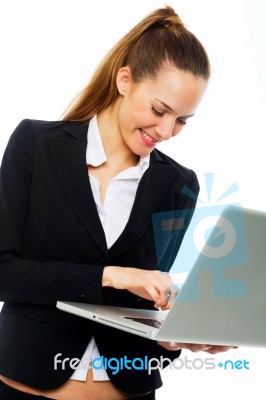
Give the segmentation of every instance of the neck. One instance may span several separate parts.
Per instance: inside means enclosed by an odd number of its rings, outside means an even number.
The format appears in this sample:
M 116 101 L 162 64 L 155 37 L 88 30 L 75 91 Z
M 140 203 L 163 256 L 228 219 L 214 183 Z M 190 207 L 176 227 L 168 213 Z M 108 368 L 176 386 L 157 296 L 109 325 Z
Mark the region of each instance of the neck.
M 112 163 L 127 164 L 128 166 L 132 166 L 137 164 L 139 160 L 139 156 L 133 153 L 124 141 L 119 127 L 118 120 L 118 112 L 120 100 L 119 97 L 116 102 L 98 115 L 97 119 L 99 130 L 108 162 Z

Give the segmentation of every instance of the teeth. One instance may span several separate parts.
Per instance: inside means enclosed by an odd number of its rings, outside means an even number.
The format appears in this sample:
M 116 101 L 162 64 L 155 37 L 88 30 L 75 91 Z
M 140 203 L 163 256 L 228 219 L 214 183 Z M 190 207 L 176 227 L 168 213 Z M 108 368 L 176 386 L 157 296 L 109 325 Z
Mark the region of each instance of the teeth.
M 156 143 L 159 141 L 155 140 L 148 135 L 145 131 L 141 130 L 144 137 L 153 142 Z

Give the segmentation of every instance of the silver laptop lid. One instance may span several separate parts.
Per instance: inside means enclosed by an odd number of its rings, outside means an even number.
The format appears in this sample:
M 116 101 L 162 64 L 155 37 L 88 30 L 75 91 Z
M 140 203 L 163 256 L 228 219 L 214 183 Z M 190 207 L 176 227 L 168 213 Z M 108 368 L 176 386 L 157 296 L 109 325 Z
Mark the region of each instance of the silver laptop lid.
M 266 245 L 265 241 L 266 231 L 266 213 L 248 209 L 232 205 L 227 206 L 221 206 L 210 215 L 210 208 L 196 210 L 185 238 L 171 271 L 175 272 L 184 269 L 186 265 L 195 265 L 189 275 L 169 313 L 168 317 L 161 328 L 158 339 L 165 340 L 178 340 L 183 342 L 254 346 L 262 347 L 266 346 Z

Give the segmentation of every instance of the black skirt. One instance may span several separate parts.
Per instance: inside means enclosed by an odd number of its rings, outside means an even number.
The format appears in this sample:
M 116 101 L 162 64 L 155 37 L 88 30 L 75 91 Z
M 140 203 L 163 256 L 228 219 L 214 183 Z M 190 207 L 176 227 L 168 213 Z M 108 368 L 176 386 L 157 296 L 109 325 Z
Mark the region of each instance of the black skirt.
M 0 382 L 0 400 L 36 400 L 36 398 L 40 399 L 44 399 L 51 400 L 51 398 L 49 398 L 42 396 L 38 396 L 20 391 L 13 388 L 5 384 L 1 381 Z M 141 396 L 140 397 L 136 397 L 136 399 L 141 400 L 155 400 L 155 392 L 151 392 L 150 394 Z

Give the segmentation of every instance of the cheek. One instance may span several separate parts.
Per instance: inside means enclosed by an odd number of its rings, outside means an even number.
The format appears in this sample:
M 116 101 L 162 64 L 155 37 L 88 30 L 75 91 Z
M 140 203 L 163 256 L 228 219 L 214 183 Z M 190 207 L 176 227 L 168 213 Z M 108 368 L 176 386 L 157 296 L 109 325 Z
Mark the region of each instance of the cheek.
M 128 130 L 132 130 L 147 126 L 149 116 L 148 113 L 143 110 L 143 108 L 139 107 L 129 106 L 131 107 L 124 107 L 121 111 L 120 115 L 121 127 Z
M 172 136 L 173 137 L 175 137 L 180 134 L 184 127 L 185 126 L 179 125 L 177 125 L 174 129 Z
M 144 103 L 142 99 L 138 97 L 132 96 L 127 96 L 129 97 L 124 97 L 122 102 L 120 106 L 119 113 L 120 124 L 121 128 L 128 130 L 133 130 L 139 128 L 143 128 L 151 126 L 156 123 L 156 117 L 152 113 L 151 108 L 147 104 L 147 102 Z
M 120 105 L 118 113 L 118 123 L 121 130 L 122 131 L 124 131 L 126 127 L 129 127 L 130 117 L 131 114 L 130 109 L 126 101 L 124 99 Z
M 152 113 L 151 109 L 148 108 L 144 106 L 139 105 L 133 110 L 132 111 L 132 121 L 134 121 L 135 127 L 140 128 L 148 128 L 152 127 L 157 124 L 156 123 L 157 119 Z

